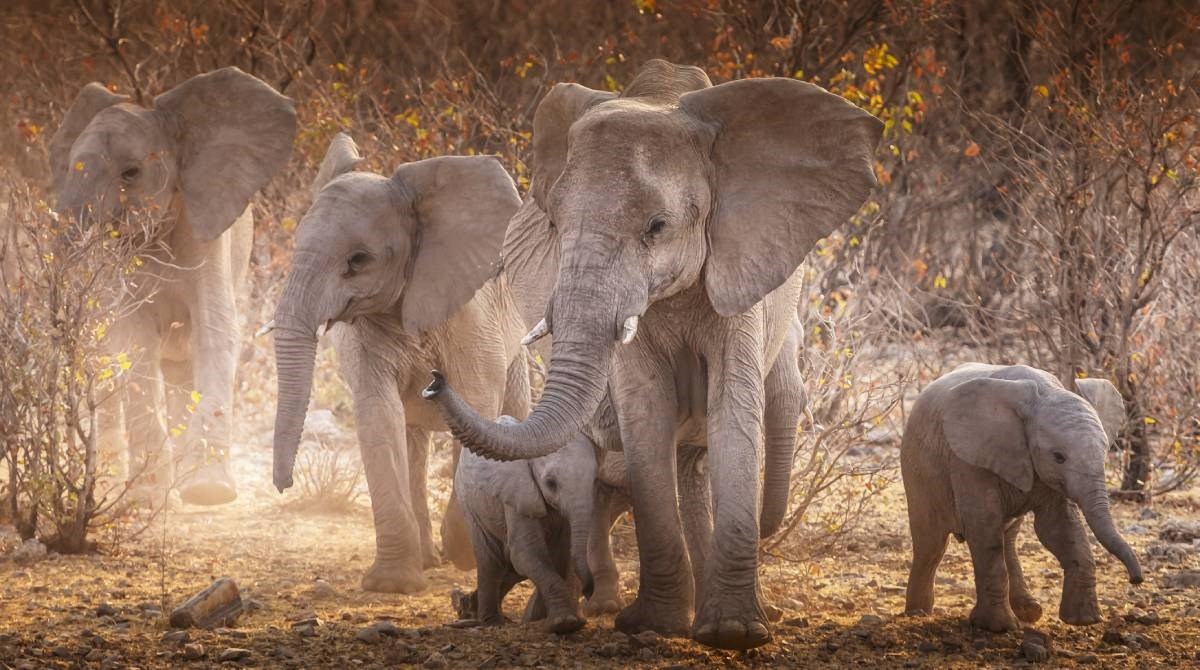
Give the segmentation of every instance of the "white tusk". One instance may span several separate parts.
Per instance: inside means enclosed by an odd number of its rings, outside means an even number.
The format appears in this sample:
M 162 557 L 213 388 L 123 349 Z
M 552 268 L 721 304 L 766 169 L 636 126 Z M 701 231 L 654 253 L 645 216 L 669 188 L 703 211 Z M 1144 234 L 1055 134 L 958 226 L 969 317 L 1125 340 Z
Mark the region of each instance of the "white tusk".
M 325 334 L 328 329 L 328 321 L 321 323 L 318 327 L 316 331 L 316 337 L 319 339 Z
M 276 323 L 274 318 L 266 323 L 255 333 L 254 337 L 261 337 L 273 331 L 276 327 Z
M 545 318 L 542 318 L 535 326 L 521 341 L 521 344 L 526 346 L 531 344 L 551 333 L 550 329 Z
M 636 335 L 638 326 L 639 318 L 636 314 L 627 318 L 623 324 L 623 327 L 621 341 L 622 344 L 628 344 L 633 340 Z

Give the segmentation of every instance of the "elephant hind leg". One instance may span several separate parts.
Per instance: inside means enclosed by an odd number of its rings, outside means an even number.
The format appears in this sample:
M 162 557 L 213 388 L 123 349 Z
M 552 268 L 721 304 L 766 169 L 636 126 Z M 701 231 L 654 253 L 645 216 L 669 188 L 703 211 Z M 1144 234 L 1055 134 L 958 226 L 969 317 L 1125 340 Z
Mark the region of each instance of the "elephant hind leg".
M 1023 515 L 1014 519 L 1009 522 L 1005 530 L 1005 559 L 1009 580 L 1009 602 L 1014 612 L 1021 621 L 1029 623 L 1036 622 L 1042 615 L 1042 608 L 1031 594 L 1025 581 L 1016 548 L 1016 544 L 1023 519 Z
M 476 567 L 475 555 L 472 550 L 472 537 L 468 531 L 462 508 L 459 503 L 456 488 L 458 483 L 454 482 L 449 500 L 442 521 L 440 532 L 444 554 L 458 570 L 468 571 Z M 453 471 L 457 472 L 462 446 L 456 441 L 453 446 Z
M 473 617 L 484 625 L 500 625 L 508 622 L 502 612 L 502 603 L 504 598 L 514 585 L 520 581 L 520 577 L 514 572 L 504 555 L 503 547 L 495 539 L 478 529 L 477 524 L 470 523 L 471 542 L 474 548 L 475 561 L 478 567 Z M 461 616 L 469 612 L 460 612 Z
M 406 439 L 409 468 L 408 472 L 410 494 L 419 532 L 423 567 L 430 568 L 439 566 L 442 561 L 433 540 L 432 527 L 428 501 L 427 462 L 430 443 L 430 435 L 428 431 L 415 428 L 407 427 Z

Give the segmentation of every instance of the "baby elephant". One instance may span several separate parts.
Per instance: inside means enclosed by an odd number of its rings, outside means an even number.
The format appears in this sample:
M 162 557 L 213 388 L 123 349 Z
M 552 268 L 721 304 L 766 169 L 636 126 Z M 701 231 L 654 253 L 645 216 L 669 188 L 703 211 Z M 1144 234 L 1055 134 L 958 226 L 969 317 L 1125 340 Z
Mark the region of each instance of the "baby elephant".
M 463 449 L 455 476 L 455 491 L 464 512 L 477 563 L 477 589 L 473 597 L 474 617 L 483 625 L 499 625 L 506 621 L 501 612 L 501 601 L 515 585 L 528 577 L 538 588 L 526 611 L 526 621 L 545 617 L 544 627 L 548 632 L 567 633 L 580 629 L 586 623 L 579 612 L 577 587 L 572 579 L 572 569 L 582 583 L 585 596 L 591 593 L 591 577 L 587 564 L 588 534 L 593 508 L 593 489 L 597 472 L 596 453 L 587 440 L 574 440 L 557 452 L 537 459 L 505 462 L 492 461 Z M 505 416 L 499 421 L 514 420 Z
M 907 613 L 932 612 L 934 575 L 951 533 L 967 542 L 974 567 L 977 600 L 969 621 L 976 627 L 992 631 L 1013 630 L 1020 621 L 1035 622 L 1043 612 L 1026 587 L 1016 552 L 1017 533 L 1024 514 L 1032 510 L 1037 537 L 1065 569 L 1059 617 L 1068 624 L 1091 624 L 1101 620 L 1095 590 L 1095 566 L 1079 516 L 1079 509 L 1100 544 L 1123 563 L 1133 584 L 1142 582 L 1142 573 L 1134 552 L 1114 528 L 1104 478 L 1104 457 L 1123 420 L 1123 407 L 1118 390 L 1105 380 L 1077 380 L 1080 395 L 1066 388 L 1050 373 L 1024 366 L 998 366 L 973 363 L 963 365 L 929 385 L 915 401 L 902 441 L 901 466 L 913 543 L 913 559 L 907 590 Z

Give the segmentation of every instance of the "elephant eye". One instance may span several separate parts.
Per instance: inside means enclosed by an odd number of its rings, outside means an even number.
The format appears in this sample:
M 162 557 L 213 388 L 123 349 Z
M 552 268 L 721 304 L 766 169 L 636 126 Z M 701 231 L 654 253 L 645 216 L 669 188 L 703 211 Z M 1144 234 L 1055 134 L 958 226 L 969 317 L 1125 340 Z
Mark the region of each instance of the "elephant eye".
M 547 479 L 545 483 L 548 490 L 552 491 L 556 491 L 558 487 L 558 483 L 556 479 L 551 477 Z
M 648 241 L 658 235 L 666 227 L 666 219 L 660 216 L 655 216 L 649 223 L 643 235 L 644 240 Z
M 131 182 L 139 176 L 141 170 L 135 166 L 131 166 L 122 171 L 121 178 L 126 182 Z
M 1065 463 L 1067 459 L 1066 455 L 1061 452 L 1056 451 L 1052 454 L 1056 463 L 1060 464 Z
M 346 276 L 352 276 L 361 270 L 370 259 L 370 255 L 368 252 L 359 250 L 352 253 L 347 259 L 347 265 Z

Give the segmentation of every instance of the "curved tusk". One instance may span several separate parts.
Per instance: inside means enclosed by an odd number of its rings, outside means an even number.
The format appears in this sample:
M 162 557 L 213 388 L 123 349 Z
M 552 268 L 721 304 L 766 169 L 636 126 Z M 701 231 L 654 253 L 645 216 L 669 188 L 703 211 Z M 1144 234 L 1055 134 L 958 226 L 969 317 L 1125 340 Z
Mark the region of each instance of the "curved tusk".
M 319 339 L 326 333 L 328 329 L 328 321 L 321 323 L 316 330 L 316 337 Z
M 547 335 L 551 333 L 548 323 L 543 317 L 527 335 L 522 338 L 521 344 L 527 346 L 539 340 Z
M 637 333 L 639 318 L 636 314 L 629 317 L 624 321 L 623 326 L 621 340 L 621 344 L 628 344 L 633 340 Z
M 255 333 L 254 337 L 261 337 L 273 331 L 276 327 L 276 323 L 274 319 L 272 319 L 266 323 L 259 329 Z

